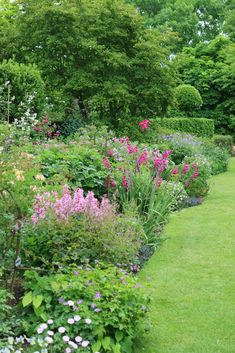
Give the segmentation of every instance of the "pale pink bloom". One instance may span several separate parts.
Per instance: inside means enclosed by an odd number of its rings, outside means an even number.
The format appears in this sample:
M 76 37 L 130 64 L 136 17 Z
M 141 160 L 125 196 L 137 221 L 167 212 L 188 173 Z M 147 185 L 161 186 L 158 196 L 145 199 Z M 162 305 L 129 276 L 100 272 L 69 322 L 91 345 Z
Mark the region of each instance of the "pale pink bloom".
M 66 331 L 65 327 L 59 327 L 58 330 L 59 333 L 64 333 Z
M 82 337 L 78 336 L 76 336 L 75 339 L 76 342 L 80 343 L 82 341 Z
M 78 322 L 79 320 L 80 322 L 81 318 L 79 315 L 75 315 L 74 317 L 74 321 Z
M 92 320 L 88 318 L 84 320 L 86 321 L 85 322 L 90 325 L 92 322 Z
M 70 318 L 66 321 L 70 324 L 74 324 L 74 319 L 72 318 Z
M 89 345 L 89 341 L 84 341 L 81 343 L 82 347 L 87 347 Z
M 65 342 L 69 342 L 70 340 L 71 339 L 67 336 L 63 336 L 63 341 Z

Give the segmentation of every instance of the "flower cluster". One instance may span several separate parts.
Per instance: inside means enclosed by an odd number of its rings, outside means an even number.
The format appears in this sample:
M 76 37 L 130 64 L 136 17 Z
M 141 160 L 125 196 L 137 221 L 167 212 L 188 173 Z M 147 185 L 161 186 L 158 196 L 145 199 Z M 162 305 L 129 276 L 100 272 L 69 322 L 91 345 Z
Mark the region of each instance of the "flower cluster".
M 51 212 L 58 221 L 68 221 L 70 216 L 79 214 L 83 213 L 92 218 L 102 220 L 106 217 L 114 214 L 114 208 L 106 197 L 102 198 L 101 203 L 96 199 L 93 192 L 88 192 L 87 196 L 84 196 L 83 188 L 76 189 L 73 195 L 71 193 L 68 186 L 64 186 L 61 198 L 57 192 L 46 192 L 41 195 L 37 194 L 34 201 L 33 206 L 34 213 L 32 217 L 32 222 L 37 223 L 41 219 L 45 219 L 48 214 Z
M 57 131 L 53 131 L 53 129 L 49 126 L 49 122 L 47 117 L 45 117 L 40 120 L 42 121 L 37 121 L 34 125 L 31 131 L 31 134 L 35 141 L 36 139 L 37 143 L 37 144 L 41 144 L 43 140 L 48 140 L 52 138 L 56 139 L 59 137 L 60 133 L 57 129 Z
M 139 124 L 140 127 L 142 131 L 147 130 L 149 126 L 149 120 L 146 119 L 146 120 L 141 121 Z

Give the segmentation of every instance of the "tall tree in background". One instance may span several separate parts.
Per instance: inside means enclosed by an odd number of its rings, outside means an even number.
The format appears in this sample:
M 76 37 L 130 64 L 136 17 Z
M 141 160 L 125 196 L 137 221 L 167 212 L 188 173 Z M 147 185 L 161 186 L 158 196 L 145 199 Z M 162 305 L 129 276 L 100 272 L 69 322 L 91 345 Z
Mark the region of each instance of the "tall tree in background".
M 19 62 L 36 64 L 41 71 L 47 86 L 48 94 L 55 106 L 64 101 L 64 105 L 70 105 L 76 102 L 84 118 L 90 118 L 104 120 L 116 128 L 126 115 L 163 115 L 172 99 L 172 91 L 175 84 L 173 67 L 169 59 L 168 41 L 172 40 L 169 36 L 160 34 L 157 30 L 146 28 L 143 17 L 136 11 L 135 7 L 122 0 L 66 0 L 62 1 L 36 0 L 16 0 L 13 7 L 16 15 L 9 19 L 11 31 L 8 33 L 8 37 L 14 45 L 10 44 L 10 40 L 4 43 L 4 50 L 1 55 L 1 59 L 7 59 L 13 57 Z

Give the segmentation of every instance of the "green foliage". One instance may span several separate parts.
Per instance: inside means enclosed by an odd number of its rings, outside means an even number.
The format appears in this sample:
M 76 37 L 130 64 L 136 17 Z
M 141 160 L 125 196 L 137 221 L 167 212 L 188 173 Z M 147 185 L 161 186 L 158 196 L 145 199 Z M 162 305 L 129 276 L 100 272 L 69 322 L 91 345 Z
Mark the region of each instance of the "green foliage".
M 154 124 L 155 123 L 162 127 L 170 129 L 170 130 L 181 131 L 196 135 L 196 136 L 209 137 L 213 137 L 214 131 L 214 124 L 213 120 L 202 118 L 168 118 L 160 119 L 158 118 L 154 120 Z
M 191 115 L 192 113 L 197 111 L 201 106 L 203 102 L 200 94 L 198 90 L 194 87 L 190 85 L 183 84 L 183 85 L 178 86 L 175 90 L 175 95 L 176 105 L 180 111 L 182 111 L 186 113 L 186 115 Z
M 28 109 L 32 113 L 40 113 L 44 107 L 45 101 L 45 91 L 44 83 L 37 68 L 33 65 L 28 65 L 20 64 L 12 60 L 4 61 L 0 64 L 0 87 L 2 87 L 2 91 L 0 95 L 0 99 L 1 103 L 0 108 L 0 118 L 9 122 L 11 122 L 15 119 L 22 117 Z
M 62 339 L 62 335 L 56 332 L 59 327 L 64 327 L 68 336 L 74 341 L 75 336 L 79 336 L 89 341 L 89 347 L 93 346 L 92 353 L 98 350 L 103 353 L 108 352 L 119 353 L 121 352 L 132 353 L 132 341 L 136 333 L 136 328 L 138 323 L 145 315 L 147 308 L 148 299 L 144 295 L 140 293 L 133 278 L 115 267 L 103 267 L 103 265 L 96 265 L 95 269 L 87 266 L 83 268 L 74 268 L 74 273 L 67 268 L 66 274 L 59 273 L 54 275 L 41 277 L 34 272 L 30 272 L 26 273 L 26 281 L 25 285 L 28 291 L 23 298 L 23 304 L 26 309 L 25 322 L 26 332 L 31 335 L 38 326 L 49 319 L 53 319 L 53 323 L 49 328 L 55 332 L 53 339 L 53 348 L 56 352 L 64 350 L 65 344 Z M 68 324 L 68 318 L 78 317 L 74 324 Z M 89 323 L 85 323 L 86 318 L 90 320 Z
M 215 135 L 214 138 L 214 143 L 218 146 L 226 149 L 228 153 L 230 153 L 232 152 L 233 142 L 233 137 L 229 135 Z
M 230 134 L 229 123 L 230 117 L 235 116 L 234 93 L 235 87 L 234 82 L 235 68 L 234 64 L 235 60 L 235 44 L 227 37 L 223 36 L 219 36 L 208 43 L 200 43 L 194 48 L 185 48 L 181 54 L 176 57 L 176 65 L 178 66 L 180 77 L 185 84 L 190 84 L 197 88 L 201 95 L 203 102 L 200 112 L 200 116 L 207 118 L 211 118 L 215 120 L 215 125 L 217 133 Z
M 25 264 L 38 267 L 43 266 L 47 268 L 57 267 L 61 264 L 69 264 L 73 263 L 80 264 L 87 258 L 92 264 L 97 260 L 103 261 L 107 263 L 120 264 L 130 268 L 131 263 L 136 261 L 141 243 L 144 239 L 144 231 L 133 214 L 126 214 L 119 216 L 113 213 L 104 217 L 100 220 L 98 219 L 94 220 L 84 215 L 70 218 L 68 222 L 59 222 L 50 217 L 45 221 L 41 221 L 35 225 L 28 223 L 22 229 L 21 234 L 23 243 L 21 252 L 22 260 Z
M 7 45 L 7 55 L 15 58 L 19 62 L 36 64 L 40 69 L 46 84 L 49 108 L 52 113 L 62 112 L 65 122 L 69 111 L 74 109 L 80 113 L 85 123 L 101 121 L 117 129 L 128 115 L 133 116 L 151 114 L 163 115 L 172 99 L 175 82 L 175 74 L 172 64 L 169 60 L 170 51 L 167 44 L 171 40 L 167 34 L 162 35 L 157 30 L 145 28 L 143 19 L 133 6 L 128 5 L 124 0 L 72 1 L 65 0 L 59 4 L 45 0 L 38 1 L 32 0 L 22 3 L 18 8 L 15 4 L 17 15 L 11 18 L 11 33 L 6 32 L 8 38 L 14 38 L 14 44 Z

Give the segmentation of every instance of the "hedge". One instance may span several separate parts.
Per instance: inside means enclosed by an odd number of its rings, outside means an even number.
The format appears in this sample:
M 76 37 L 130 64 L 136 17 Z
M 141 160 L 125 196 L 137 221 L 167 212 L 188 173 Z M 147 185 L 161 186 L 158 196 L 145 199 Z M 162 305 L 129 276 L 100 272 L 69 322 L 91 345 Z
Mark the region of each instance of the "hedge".
M 224 148 L 230 153 L 232 152 L 233 144 L 233 137 L 229 135 L 215 135 L 214 138 L 214 143 L 218 146 Z
M 213 137 L 215 128 L 213 120 L 204 118 L 157 118 L 153 120 L 153 124 L 155 124 L 161 127 L 177 131 L 181 131 L 196 135 L 196 136 L 205 137 L 209 137 L 209 138 Z

